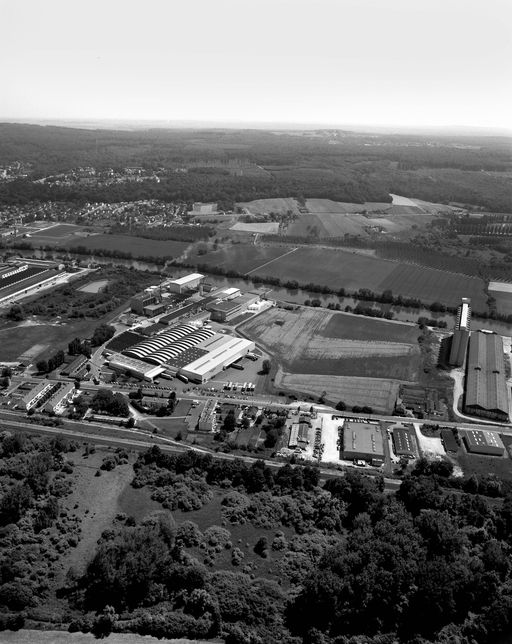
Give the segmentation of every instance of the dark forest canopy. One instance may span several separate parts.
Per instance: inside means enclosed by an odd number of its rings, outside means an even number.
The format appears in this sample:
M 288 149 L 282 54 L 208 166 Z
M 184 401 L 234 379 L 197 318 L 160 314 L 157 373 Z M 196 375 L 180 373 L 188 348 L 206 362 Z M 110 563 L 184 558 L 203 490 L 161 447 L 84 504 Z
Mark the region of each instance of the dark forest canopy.
M 314 135 L 254 130 L 177 130 L 152 129 L 139 131 L 92 130 L 47 126 L 0 124 L 0 165 L 20 161 L 31 164 L 30 180 L 18 180 L 0 185 L 0 203 L 21 203 L 34 199 L 76 201 L 112 201 L 152 198 L 174 201 L 219 201 L 227 203 L 254 199 L 293 196 L 318 197 L 361 203 L 365 201 L 390 202 L 389 192 L 440 202 L 457 201 L 476 204 L 496 212 L 512 212 L 512 189 L 505 176 L 495 174 L 512 170 L 512 148 L 510 139 L 503 137 L 443 137 L 400 135 L 373 135 L 321 130 Z M 32 184 L 32 179 L 70 170 L 80 166 L 94 166 L 98 171 L 134 166 L 167 172 L 159 182 L 124 183 L 103 187 L 94 184 L 51 187 L 44 184 Z M 188 169 L 186 173 L 172 171 L 180 168 Z

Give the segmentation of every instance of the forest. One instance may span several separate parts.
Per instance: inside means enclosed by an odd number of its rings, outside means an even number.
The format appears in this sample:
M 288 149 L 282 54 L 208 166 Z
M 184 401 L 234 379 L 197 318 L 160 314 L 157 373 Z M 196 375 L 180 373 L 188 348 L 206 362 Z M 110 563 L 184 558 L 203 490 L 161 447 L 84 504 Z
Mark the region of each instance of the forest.
M 390 193 L 406 195 L 430 201 L 472 203 L 495 212 L 512 212 L 512 189 L 506 173 L 512 168 L 511 142 L 505 137 L 491 137 L 376 135 L 338 131 L 322 131 L 313 136 L 298 136 L 293 133 L 252 130 L 174 130 L 152 129 L 141 131 L 90 130 L 48 126 L 0 124 L 0 164 L 21 161 L 32 165 L 29 178 L 2 183 L 0 187 L 0 203 L 14 204 L 37 200 L 114 202 L 150 198 L 176 202 L 217 201 L 222 209 L 232 206 L 237 201 L 290 196 L 328 198 L 339 201 L 362 203 L 366 201 L 390 202 Z M 97 170 L 116 169 L 134 165 L 161 172 L 160 182 L 124 182 L 102 187 L 94 183 L 50 186 L 33 180 L 81 166 L 94 166 Z
M 512 488 L 492 475 L 455 479 L 450 462 L 430 463 L 422 459 L 404 479 L 398 492 L 387 492 L 381 477 L 370 477 L 353 470 L 321 481 L 317 467 L 286 465 L 276 470 L 259 460 L 250 465 L 237 460 L 223 460 L 193 451 L 169 455 L 155 445 L 133 461 L 132 489 L 148 489 L 163 510 L 138 521 L 131 516 L 119 515 L 88 554 L 84 572 L 68 571 L 60 588 L 51 583 L 61 558 L 80 541 L 80 534 L 62 519 L 61 503 L 73 486 L 73 458 L 78 446 L 58 437 L 51 440 L 2 432 L 0 436 L 0 628 L 20 628 L 51 606 L 51 615 L 60 614 L 59 627 L 104 637 L 113 632 L 130 632 L 160 637 L 221 638 L 228 644 L 263 644 L 278 641 L 288 644 L 421 644 L 434 643 L 490 644 L 512 634 L 512 573 L 509 555 L 512 543 Z M 217 503 L 222 516 L 222 524 L 197 524 L 186 516 Z M 110 471 L 128 458 L 127 454 L 113 454 L 103 459 L 102 470 Z M 246 525 L 249 544 L 235 538 Z

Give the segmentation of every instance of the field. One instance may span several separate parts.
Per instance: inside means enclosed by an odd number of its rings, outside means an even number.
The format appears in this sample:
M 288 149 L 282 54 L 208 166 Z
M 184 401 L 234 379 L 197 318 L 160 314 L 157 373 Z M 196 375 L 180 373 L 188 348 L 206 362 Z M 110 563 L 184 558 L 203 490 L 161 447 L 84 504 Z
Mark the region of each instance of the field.
M 77 289 L 81 292 L 90 293 L 98 293 L 108 284 L 108 280 L 100 280 L 98 281 L 91 282 Z
M 258 215 L 266 215 L 272 212 L 281 214 L 285 214 L 290 210 L 299 215 L 299 203 L 293 198 L 276 198 L 274 199 L 261 199 L 248 202 L 243 202 L 237 203 L 237 206 L 245 209 L 249 214 Z
M 247 273 L 287 253 L 289 249 L 277 247 L 265 247 L 242 244 L 235 244 L 221 250 L 210 252 L 200 258 L 200 263 L 223 268 L 236 270 L 242 273 Z
M 76 242 L 82 237 L 77 237 L 78 234 L 83 232 L 84 228 L 73 224 L 62 223 L 49 226 L 30 233 L 30 239 L 41 244 L 51 244 L 62 245 L 68 242 Z
M 500 313 L 507 314 L 512 314 L 512 284 L 506 284 L 494 282 L 489 283 L 489 294 L 495 301 L 496 310 Z
M 235 231 L 256 233 L 271 234 L 277 234 L 279 230 L 279 222 L 253 223 L 248 223 L 238 222 L 229 229 Z
M 399 387 L 399 382 L 391 379 L 362 377 L 322 375 L 314 374 L 295 374 L 284 372 L 277 376 L 275 386 L 300 393 L 310 394 L 318 397 L 325 395 L 326 400 L 335 404 L 341 400 L 348 406 L 371 406 L 374 411 L 378 412 L 389 413 L 393 411 Z
M 101 319 L 93 321 L 76 319 L 63 324 L 37 323 L 30 319 L 15 326 L 11 323 L 0 328 L 0 362 L 15 362 L 24 354 L 30 354 L 34 359 L 42 354 L 47 357 L 60 348 L 67 349 L 67 343 L 76 337 L 89 337 L 93 328 L 101 323 Z M 40 351 L 35 354 L 35 345 L 39 345 Z
M 417 341 L 418 331 L 411 325 L 387 322 L 340 313 L 332 313 L 324 310 L 304 309 L 297 311 L 287 311 L 273 308 L 239 327 L 243 334 L 256 341 L 276 359 L 287 373 L 326 376 L 347 376 L 392 379 L 399 381 L 417 381 L 420 364 L 420 353 Z
M 120 235 L 98 234 L 84 238 L 76 239 L 66 243 L 66 247 L 74 247 L 79 246 L 84 247 L 93 251 L 99 251 L 103 250 L 110 251 L 119 251 L 130 253 L 134 258 L 139 257 L 178 257 L 183 254 L 189 245 L 188 243 L 177 241 L 161 241 L 125 235 Z
M 375 202 L 369 202 L 361 204 L 337 202 L 327 199 L 310 199 L 305 203 L 310 214 L 303 214 L 288 226 L 286 234 L 290 236 L 311 236 L 320 238 L 341 237 L 347 234 L 365 236 L 385 233 L 390 234 L 401 234 L 413 231 L 412 226 L 419 228 L 428 224 L 432 220 L 437 209 L 436 205 L 423 202 L 421 205 L 415 201 L 392 194 L 393 203 Z
M 395 294 L 417 298 L 426 303 L 439 301 L 449 306 L 458 306 L 462 297 L 471 297 L 474 310 L 483 311 L 488 307 L 482 279 L 435 269 L 400 263 L 346 251 L 302 247 L 272 263 L 270 272 L 263 266 L 254 272 L 259 275 L 277 277 L 284 281 L 296 280 L 300 283 L 314 283 L 328 286 L 335 289 L 342 287 L 351 291 L 361 288 L 367 288 L 379 293 L 389 289 Z
M 450 306 L 458 306 L 462 297 L 470 297 L 474 311 L 487 311 L 487 297 L 484 290 L 485 284 L 480 278 L 468 276 L 441 270 L 406 264 L 397 264 L 392 273 L 387 275 L 381 282 L 379 286 L 380 292 L 389 289 L 396 293 L 411 297 L 416 297 L 425 302 L 439 301 Z
M 208 253 L 201 258 L 201 263 L 265 277 L 277 277 L 283 281 L 295 280 L 304 285 L 310 283 L 327 286 L 336 290 L 342 287 L 352 292 L 364 287 L 380 294 L 389 288 L 395 295 L 417 298 L 426 303 L 439 301 L 448 306 L 457 307 L 462 297 L 470 297 L 475 311 L 487 311 L 487 298 L 484 281 L 479 278 L 426 267 L 379 258 L 368 254 L 337 249 L 305 247 L 294 248 L 276 247 L 265 247 L 243 244 L 237 244 L 222 250 Z

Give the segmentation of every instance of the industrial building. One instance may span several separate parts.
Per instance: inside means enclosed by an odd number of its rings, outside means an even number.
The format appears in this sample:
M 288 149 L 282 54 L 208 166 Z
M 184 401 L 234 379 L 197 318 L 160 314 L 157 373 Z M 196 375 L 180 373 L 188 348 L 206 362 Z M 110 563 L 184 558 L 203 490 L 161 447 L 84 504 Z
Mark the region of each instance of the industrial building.
M 299 448 L 305 449 L 309 443 L 309 432 L 310 426 L 308 423 L 300 422 L 298 423 L 294 423 L 291 425 L 288 446 L 290 449 Z
M 27 295 L 38 290 L 40 288 L 54 282 L 59 274 L 58 267 L 55 262 L 45 262 L 34 260 L 27 260 L 20 264 L 11 264 L 0 266 L 0 303 L 9 301 L 13 298 L 25 294 Z
M 404 456 L 408 458 L 417 458 L 418 454 L 416 439 L 414 429 L 410 426 L 395 426 L 392 431 L 392 436 L 394 453 L 398 456 Z
M 144 380 L 151 381 L 163 372 L 165 368 L 160 366 L 156 366 L 137 359 L 131 358 L 120 353 L 114 353 L 109 357 L 108 362 L 110 368 L 114 371 L 127 374 L 130 374 L 137 378 Z
M 216 427 L 216 413 L 217 399 L 210 399 L 205 402 L 198 419 L 197 430 L 201 432 L 214 432 Z
M 471 430 L 459 430 L 462 436 L 468 452 L 487 455 L 498 456 L 503 456 L 505 449 L 504 445 L 498 433 L 490 430 Z
M 467 365 L 464 411 L 468 414 L 489 418 L 503 422 L 509 422 L 509 408 L 505 369 L 503 341 L 500 335 L 478 331 L 473 333 L 470 338 Z
M 154 317 L 161 314 L 165 313 L 167 307 L 164 302 L 156 302 L 143 307 L 143 312 L 145 316 L 150 317 Z
M 343 425 L 340 458 L 346 460 L 364 460 L 372 462 L 372 464 L 381 464 L 384 458 L 384 452 L 383 439 L 379 424 L 375 423 L 354 421 L 346 420 Z
M 88 361 L 88 359 L 85 355 L 81 354 L 72 361 L 71 363 L 61 370 L 62 374 L 73 378 L 78 376 L 85 368 Z
M 159 298 L 157 296 L 157 292 L 153 290 L 146 289 L 143 293 L 136 295 L 131 298 L 130 305 L 131 311 L 139 315 L 144 315 L 144 308 L 159 302 Z
M 221 334 L 194 324 L 179 324 L 125 349 L 122 353 L 116 353 L 109 357 L 109 365 L 115 370 L 129 372 L 136 377 L 151 380 L 162 373 L 173 376 L 177 374 L 199 383 L 206 382 L 228 366 L 254 350 L 255 346 L 254 342 L 226 334 Z
M 210 311 L 212 320 L 222 323 L 226 322 L 240 315 L 261 299 L 259 293 L 255 293 L 249 292 L 249 293 L 239 296 L 234 299 L 229 299 L 221 301 L 213 302 L 207 305 L 207 309 Z
M 466 356 L 470 333 L 471 313 L 471 300 L 468 298 L 463 298 L 461 304 L 458 309 L 456 325 L 452 340 L 449 359 L 449 363 L 454 366 L 459 367 L 463 366 Z
M 185 292 L 189 290 L 194 290 L 198 288 L 204 278 L 204 275 L 197 273 L 193 273 L 183 277 L 167 281 L 165 285 L 171 292 L 176 293 L 181 293 Z

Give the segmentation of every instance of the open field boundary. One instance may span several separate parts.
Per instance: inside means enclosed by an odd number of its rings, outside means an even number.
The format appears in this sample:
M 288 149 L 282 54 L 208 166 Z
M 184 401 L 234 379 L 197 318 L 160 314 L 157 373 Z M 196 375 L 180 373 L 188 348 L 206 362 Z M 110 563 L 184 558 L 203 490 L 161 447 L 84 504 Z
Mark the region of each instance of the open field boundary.
M 322 375 L 302 373 L 293 374 L 288 372 L 278 371 L 275 380 L 275 386 L 293 392 L 306 394 L 318 397 L 324 396 L 326 400 L 335 404 L 341 400 L 348 406 L 370 406 L 375 411 L 389 413 L 393 411 L 399 387 L 403 382 L 398 380 L 381 378 L 344 376 Z

